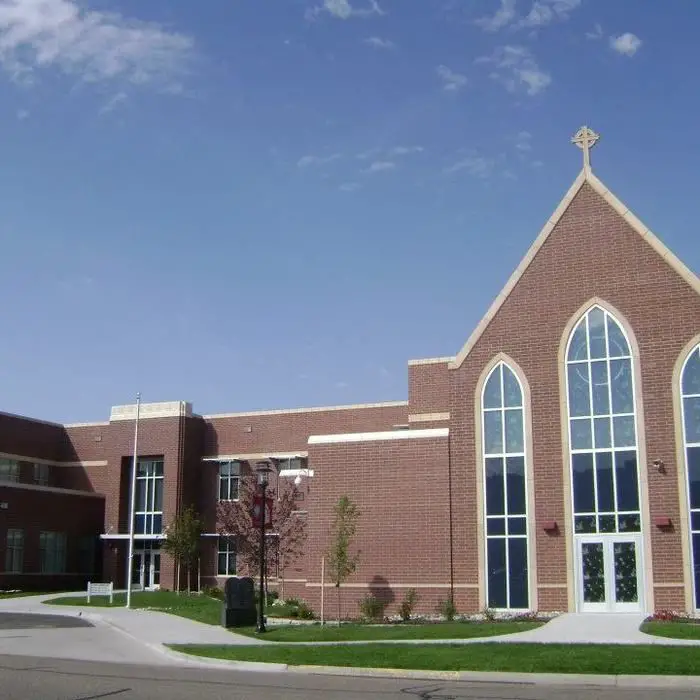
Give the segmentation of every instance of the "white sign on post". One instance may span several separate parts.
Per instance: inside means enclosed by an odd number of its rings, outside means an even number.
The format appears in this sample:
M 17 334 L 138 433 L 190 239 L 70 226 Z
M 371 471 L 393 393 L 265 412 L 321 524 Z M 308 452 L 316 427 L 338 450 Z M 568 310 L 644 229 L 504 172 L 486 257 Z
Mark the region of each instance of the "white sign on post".
M 87 603 L 89 604 L 91 600 L 91 596 L 109 596 L 110 600 L 110 604 L 113 604 L 113 583 L 96 583 L 88 582 L 87 587 Z

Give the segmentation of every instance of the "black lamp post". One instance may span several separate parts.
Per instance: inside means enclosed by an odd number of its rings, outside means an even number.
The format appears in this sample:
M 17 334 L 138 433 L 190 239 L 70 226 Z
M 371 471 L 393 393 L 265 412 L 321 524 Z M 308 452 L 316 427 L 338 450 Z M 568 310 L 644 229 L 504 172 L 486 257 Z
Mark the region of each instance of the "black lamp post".
M 257 634 L 266 632 L 264 615 L 265 595 L 264 585 L 265 563 L 265 542 L 266 508 L 266 490 L 268 483 L 268 475 L 271 470 L 269 463 L 264 461 L 256 463 L 256 471 L 258 475 L 258 481 L 261 487 L 260 537 L 260 594 L 258 610 L 258 621 L 256 629 Z

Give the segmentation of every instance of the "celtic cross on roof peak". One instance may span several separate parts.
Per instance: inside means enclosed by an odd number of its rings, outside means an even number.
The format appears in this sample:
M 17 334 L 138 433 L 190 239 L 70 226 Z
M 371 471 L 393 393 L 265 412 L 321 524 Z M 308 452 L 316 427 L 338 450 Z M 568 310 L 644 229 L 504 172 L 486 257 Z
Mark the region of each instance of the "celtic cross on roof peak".
M 583 126 L 576 132 L 571 142 L 583 150 L 584 164 L 584 170 L 590 170 L 590 151 L 596 144 L 600 138 L 599 134 L 595 132 L 587 126 Z

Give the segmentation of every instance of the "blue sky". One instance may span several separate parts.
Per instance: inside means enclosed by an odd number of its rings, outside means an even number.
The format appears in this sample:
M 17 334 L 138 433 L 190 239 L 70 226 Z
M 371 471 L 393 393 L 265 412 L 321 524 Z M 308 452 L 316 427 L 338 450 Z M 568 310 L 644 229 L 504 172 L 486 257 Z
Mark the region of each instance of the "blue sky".
M 203 413 L 405 399 L 408 359 L 453 354 L 459 350 L 577 174 L 582 156 L 569 139 L 584 122 L 602 134 L 593 156 L 594 170 L 695 272 L 700 268 L 697 234 L 697 155 L 700 149 L 698 73 L 700 4 L 672 0 L 579 0 L 150 0 L 0 0 L 0 109 L 3 139 L 0 166 L 3 340 L 0 346 L 2 410 L 58 421 L 106 420 L 111 405 L 132 402 L 138 390 L 146 401 L 189 399 Z

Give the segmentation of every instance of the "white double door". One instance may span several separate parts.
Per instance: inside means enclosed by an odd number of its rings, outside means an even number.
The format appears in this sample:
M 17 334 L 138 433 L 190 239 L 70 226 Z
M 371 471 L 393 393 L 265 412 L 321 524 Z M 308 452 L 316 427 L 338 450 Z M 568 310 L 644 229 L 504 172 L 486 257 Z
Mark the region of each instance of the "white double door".
M 160 582 L 160 559 L 161 555 L 159 550 L 143 549 L 135 549 L 134 554 L 132 573 L 132 586 L 144 590 L 153 590 L 159 588 Z
M 575 536 L 576 551 L 577 599 L 579 612 L 642 612 L 644 608 L 643 600 L 644 590 L 642 554 L 643 540 L 640 534 L 626 535 L 622 534 L 598 535 Z

